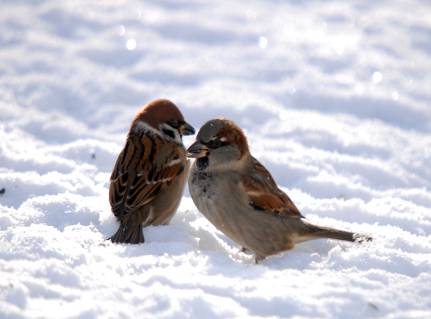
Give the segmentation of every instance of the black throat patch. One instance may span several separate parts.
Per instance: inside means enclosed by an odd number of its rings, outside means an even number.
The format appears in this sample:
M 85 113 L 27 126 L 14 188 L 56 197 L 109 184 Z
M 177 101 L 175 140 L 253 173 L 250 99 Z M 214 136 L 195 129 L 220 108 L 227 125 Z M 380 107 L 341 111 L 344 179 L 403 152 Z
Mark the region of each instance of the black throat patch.
M 209 164 L 209 160 L 207 156 L 199 158 L 196 161 L 197 168 L 200 170 L 204 170 Z

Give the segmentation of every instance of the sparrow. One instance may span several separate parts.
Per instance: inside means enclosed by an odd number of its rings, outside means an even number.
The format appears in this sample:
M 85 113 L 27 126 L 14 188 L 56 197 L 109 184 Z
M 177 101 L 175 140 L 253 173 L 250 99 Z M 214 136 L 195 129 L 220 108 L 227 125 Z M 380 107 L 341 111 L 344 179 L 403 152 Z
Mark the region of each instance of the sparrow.
M 135 244 L 144 242 L 143 227 L 151 225 L 161 225 L 168 224 L 175 213 L 180 202 L 190 166 L 182 140 L 182 135 L 191 135 L 195 133 L 194 128 L 184 120 L 183 115 L 175 104 L 165 99 L 157 99 L 145 105 L 136 115 L 129 130 L 125 145 L 117 159 L 110 179 L 109 198 L 112 212 L 120 224 L 116 233 L 108 239 L 116 243 L 130 243 Z
M 316 225 L 308 221 L 301 213 L 286 193 L 279 189 L 273 178 L 266 168 L 256 159 L 250 153 L 246 137 L 241 129 L 232 121 L 225 119 L 214 119 L 209 121 L 199 130 L 195 142 L 187 150 L 189 157 L 196 159 L 192 167 L 188 182 L 191 197 L 199 210 L 215 227 L 241 246 L 243 251 L 250 251 L 254 253 L 256 264 L 268 256 L 292 249 L 298 243 L 319 238 L 327 238 L 353 242 L 354 241 L 371 240 L 371 238 L 346 231 Z

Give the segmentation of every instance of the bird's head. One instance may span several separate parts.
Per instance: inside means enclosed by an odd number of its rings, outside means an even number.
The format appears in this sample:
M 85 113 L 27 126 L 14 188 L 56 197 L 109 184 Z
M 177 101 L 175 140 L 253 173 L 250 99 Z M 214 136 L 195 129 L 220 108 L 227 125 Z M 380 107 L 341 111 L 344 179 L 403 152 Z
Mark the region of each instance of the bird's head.
M 182 114 L 176 105 L 172 102 L 166 99 L 157 99 L 145 105 L 138 113 L 133 120 L 130 131 L 133 132 L 139 132 L 146 129 L 149 130 L 153 129 L 159 132 L 160 134 L 168 139 L 171 139 L 182 144 L 182 135 L 191 135 L 195 133 L 195 131 L 193 127 L 185 121 Z
M 244 158 L 249 152 L 247 140 L 242 130 L 232 121 L 225 119 L 213 119 L 204 124 L 199 131 L 196 138 L 196 142 L 191 145 L 187 151 L 189 157 L 197 158 L 199 168 L 212 168 L 231 167 Z

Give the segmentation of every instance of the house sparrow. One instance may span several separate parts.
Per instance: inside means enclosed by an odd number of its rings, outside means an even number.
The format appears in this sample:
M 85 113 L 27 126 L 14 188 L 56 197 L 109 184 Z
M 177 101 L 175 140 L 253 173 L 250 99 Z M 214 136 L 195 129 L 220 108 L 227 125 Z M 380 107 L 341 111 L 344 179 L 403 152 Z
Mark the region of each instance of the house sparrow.
M 355 233 L 315 225 L 306 220 L 285 192 L 279 189 L 271 175 L 260 162 L 250 154 L 246 138 L 241 129 L 234 122 L 224 119 L 215 119 L 209 121 L 200 129 L 195 142 L 187 150 L 188 156 L 197 159 L 192 167 L 188 183 L 192 199 L 199 210 L 214 226 L 243 247 L 242 251 L 254 251 L 256 263 L 268 256 L 272 255 L 291 249 L 298 243 L 308 240 L 320 238 L 328 238 L 347 241 L 371 240 Z
M 194 128 L 184 121 L 183 116 L 175 104 L 168 100 L 160 99 L 151 102 L 144 106 L 135 117 L 129 131 L 126 143 L 117 160 L 111 176 L 109 192 L 109 196 L 112 212 L 120 223 L 118 231 L 109 239 L 113 242 L 120 243 L 140 243 L 144 242 L 142 226 L 168 224 L 179 205 L 190 166 L 182 140 L 182 136 L 194 134 Z

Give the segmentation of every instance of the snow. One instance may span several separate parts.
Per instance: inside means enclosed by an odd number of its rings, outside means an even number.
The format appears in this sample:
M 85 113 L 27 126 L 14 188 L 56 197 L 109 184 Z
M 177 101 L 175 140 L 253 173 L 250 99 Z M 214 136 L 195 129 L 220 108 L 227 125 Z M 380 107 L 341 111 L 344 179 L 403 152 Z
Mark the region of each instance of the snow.
M 0 318 L 230 318 L 234 317 L 297 318 L 431 318 L 431 25 L 431 7 L 428 1 L 265 1 L 243 2 L 221 1 L 84 1 L 2 0 L 0 15 Z M 145 245 L 115 245 L 104 240 L 117 228 L 107 200 L 109 177 L 113 164 L 123 144 L 130 122 L 139 106 L 157 97 L 167 97 L 179 105 L 188 121 L 198 128 L 208 119 L 221 116 L 230 118 L 245 128 L 253 154 L 265 164 L 308 219 L 321 224 L 374 235 L 375 241 L 361 245 L 319 239 L 299 245 L 295 249 L 255 265 L 251 256 L 239 252 L 239 247 L 219 232 L 198 212 L 186 191 L 180 207 L 170 225 L 145 229 Z M 185 144 L 189 146 L 194 138 L 185 138 Z

